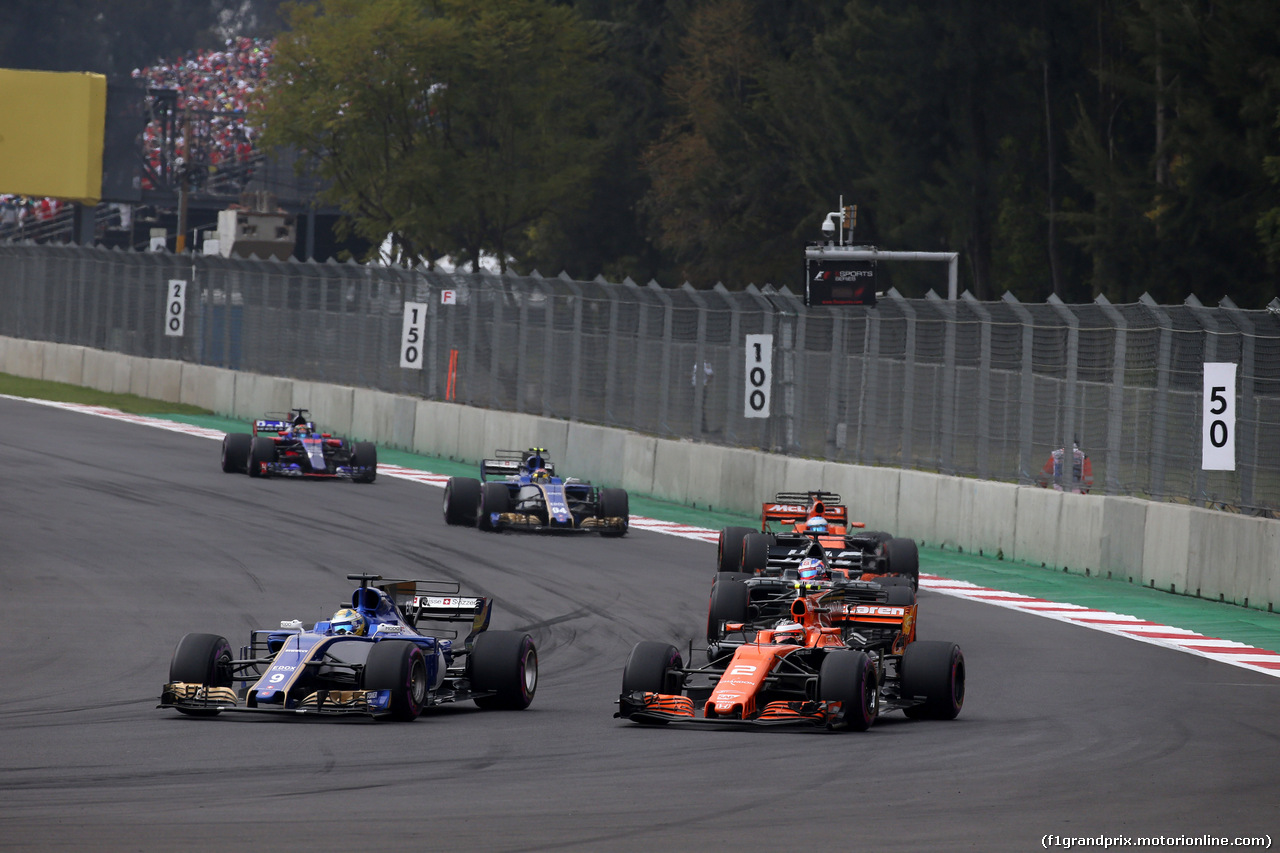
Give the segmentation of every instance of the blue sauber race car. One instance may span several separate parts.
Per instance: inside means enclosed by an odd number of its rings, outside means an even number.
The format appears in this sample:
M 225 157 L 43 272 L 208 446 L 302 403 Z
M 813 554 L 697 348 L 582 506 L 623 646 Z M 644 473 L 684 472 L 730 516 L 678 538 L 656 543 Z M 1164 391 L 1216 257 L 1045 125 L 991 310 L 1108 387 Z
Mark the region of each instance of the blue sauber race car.
M 222 447 L 222 470 L 228 473 L 246 472 L 252 477 L 274 476 L 347 479 L 360 483 L 373 483 L 377 473 L 377 452 L 374 443 L 353 441 L 327 433 L 319 432 L 306 409 L 295 409 L 286 414 L 268 414 L 255 422 L 252 434 L 230 433 L 224 436 Z
M 470 700 L 482 708 L 520 710 L 529 706 L 536 690 L 538 673 L 537 653 L 531 637 L 524 632 L 487 630 L 493 603 L 485 597 L 460 596 L 457 583 L 446 581 L 385 580 L 379 575 L 359 574 L 346 576 L 359 582 L 349 603 L 330 619 L 307 627 L 297 620 L 282 621 L 279 628 L 251 630 L 249 643 L 236 656 L 224 636 L 191 632 L 182 638 L 173 655 L 168 683 L 163 686 L 159 708 L 171 708 L 190 716 L 215 716 L 225 711 L 334 716 L 358 716 L 409 721 L 433 705 Z M 423 622 L 470 623 L 470 631 L 461 643 L 456 643 L 457 630 L 447 628 L 426 632 Z
M 482 530 L 498 532 L 506 528 L 546 531 L 593 531 L 605 536 L 624 536 L 629 528 L 629 507 L 627 491 L 617 488 L 600 488 L 587 481 L 558 477 L 544 447 L 525 450 L 495 450 L 495 458 L 482 460 L 480 478 L 450 477 L 444 493 L 444 519 L 450 525 L 475 525 Z

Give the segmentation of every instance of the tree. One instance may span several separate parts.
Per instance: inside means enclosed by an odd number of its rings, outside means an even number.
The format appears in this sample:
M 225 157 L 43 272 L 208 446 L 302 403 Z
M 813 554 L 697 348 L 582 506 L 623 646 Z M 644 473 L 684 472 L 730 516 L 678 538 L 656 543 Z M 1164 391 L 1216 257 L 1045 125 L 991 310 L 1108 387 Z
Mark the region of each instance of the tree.
M 325 194 L 349 215 L 354 233 L 376 244 L 390 234 L 407 262 L 448 252 L 476 267 L 482 252 L 494 252 L 502 265 L 527 232 L 543 227 L 590 184 L 602 148 L 592 132 L 590 116 L 607 109 L 606 96 L 593 86 L 598 43 L 571 9 L 537 0 L 323 0 L 319 4 L 292 8 L 291 27 L 278 43 L 275 81 L 266 110 L 268 145 L 294 145 L 310 157 L 319 176 L 331 185 Z

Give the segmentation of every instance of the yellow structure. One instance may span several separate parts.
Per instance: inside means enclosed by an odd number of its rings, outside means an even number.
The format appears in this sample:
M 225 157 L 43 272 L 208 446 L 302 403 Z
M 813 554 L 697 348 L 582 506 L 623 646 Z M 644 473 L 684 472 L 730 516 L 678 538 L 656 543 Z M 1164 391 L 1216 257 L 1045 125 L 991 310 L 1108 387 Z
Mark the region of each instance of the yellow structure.
M 0 69 L 0 193 L 57 198 L 96 206 L 101 196 L 103 147 L 107 89 L 106 76 L 90 73 L 65 73 Z

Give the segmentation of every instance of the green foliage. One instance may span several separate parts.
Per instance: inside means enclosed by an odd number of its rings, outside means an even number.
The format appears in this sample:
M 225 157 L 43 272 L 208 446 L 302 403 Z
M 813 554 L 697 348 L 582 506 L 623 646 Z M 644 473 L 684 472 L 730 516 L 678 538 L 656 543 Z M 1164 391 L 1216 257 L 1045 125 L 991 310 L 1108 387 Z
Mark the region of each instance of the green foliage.
M 1209 304 L 1226 294 L 1242 307 L 1260 307 L 1276 296 L 1280 255 L 1280 6 L 1272 0 L 568 0 L 309 0 L 295 4 L 280 44 L 268 139 L 303 150 L 349 217 L 349 231 L 376 246 L 390 233 L 405 263 L 449 253 L 466 261 L 491 252 L 525 270 L 704 285 L 796 284 L 802 247 L 840 196 L 859 207 L 858 240 L 891 249 L 962 252 L 962 286 L 987 299 L 1008 290 L 1023 299 L 1135 301 L 1143 292 L 1170 303 L 1193 293 Z M 117 73 L 239 33 L 259 35 L 277 19 L 278 0 L 11 0 L 0 20 L 0 66 Z M 916 297 L 945 281 L 933 265 L 884 264 L 881 283 Z
M 534 230 L 586 191 L 594 174 L 601 150 L 589 118 L 608 107 L 605 96 L 593 85 L 597 42 L 571 9 L 538 0 L 324 0 L 318 4 L 293 8 L 290 31 L 279 40 L 273 88 L 266 111 L 268 144 L 296 146 L 313 158 L 317 172 L 330 183 L 329 199 L 349 213 L 356 234 L 376 244 L 392 234 L 405 262 L 447 254 L 475 263 L 484 250 L 504 260 L 524 232 Z

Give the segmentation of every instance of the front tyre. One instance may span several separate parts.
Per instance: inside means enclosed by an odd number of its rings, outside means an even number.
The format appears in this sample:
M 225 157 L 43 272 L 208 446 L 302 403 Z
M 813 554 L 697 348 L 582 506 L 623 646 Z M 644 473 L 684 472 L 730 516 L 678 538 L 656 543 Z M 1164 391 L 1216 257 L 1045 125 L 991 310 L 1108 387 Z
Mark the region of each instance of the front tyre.
M 426 705 L 429 691 L 426 661 L 422 649 L 414 642 L 384 640 L 374 644 L 369 653 L 361 676 L 361 689 L 368 691 L 390 690 L 390 715 L 393 720 L 412 721 L 418 716 Z
M 823 701 L 841 703 L 841 709 L 832 722 L 834 727 L 843 727 L 856 731 L 865 731 L 873 724 L 878 714 L 877 697 L 878 684 L 874 663 L 866 653 L 858 650 L 836 650 L 827 653 L 821 664 L 818 682 L 818 697 Z
M 377 454 L 376 445 L 370 442 L 357 442 L 350 461 L 353 467 L 367 468 L 368 470 L 352 478 L 353 482 L 360 483 L 374 483 L 377 473 Z
M 624 668 L 622 688 L 623 696 L 637 691 L 679 696 L 683 689 L 683 661 L 677 648 L 668 643 L 653 641 L 642 641 L 633 648 Z
M 253 437 L 252 435 L 245 433 L 231 433 L 224 436 L 221 453 L 221 462 L 222 470 L 226 473 L 245 473 L 247 469 Z
M 601 529 L 601 535 L 607 537 L 621 537 L 627 533 L 629 526 L 629 501 L 628 494 L 624 489 L 614 488 L 605 488 L 600 491 L 598 507 L 598 513 L 600 518 L 622 518 L 622 525 L 620 529 L 615 528 Z
M 922 698 L 923 702 L 906 710 L 907 717 L 951 720 L 958 716 L 963 706 L 965 691 L 965 663 L 963 653 L 958 645 L 944 641 L 926 641 L 921 640 L 909 644 L 904 651 L 900 665 L 900 688 L 903 699 Z
M 486 631 L 477 637 L 469 657 L 469 668 L 472 691 L 493 694 L 474 698 L 476 705 L 484 709 L 523 710 L 529 706 L 536 692 L 538 677 L 538 662 L 536 649 L 530 635 L 515 631 Z
M 478 513 L 476 520 L 477 526 L 480 530 L 490 532 L 501 532 L 501 521 L 494 518 L 510 511 L 510 491 L 505 482 L 486 482 L 482 484 Z
M 443 506 L 444 519 L 448 525 L 475 525 L 481 496 L 481 483 L 478 479 L 462 477 L 449 477 L 444 491 Z
M 192 684 L 199 684 L 208 687 L 231 687 L 233 682 L 230 667 L 232 656 L 230 644 L 225 638 L 217 635 L 198 633 L 188 633 L 180 641 L 172 657 L 168 681 Z M 191 716 L 216 716 L 220 711 L 213 709 L 179 708 L 179 712 Z
M 277 460 L 276 442 L 271 438 L 263 436 L 253 436 L 251 443 L 248 471 L 250 477 L 262 477 L 267 476 L 265 466 L 272 464 Z

